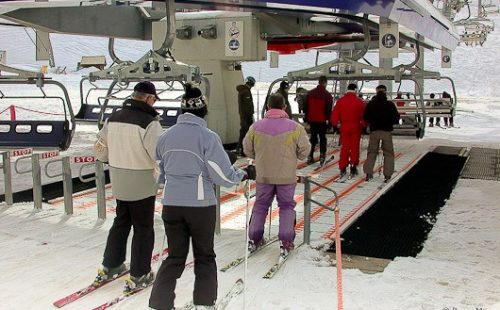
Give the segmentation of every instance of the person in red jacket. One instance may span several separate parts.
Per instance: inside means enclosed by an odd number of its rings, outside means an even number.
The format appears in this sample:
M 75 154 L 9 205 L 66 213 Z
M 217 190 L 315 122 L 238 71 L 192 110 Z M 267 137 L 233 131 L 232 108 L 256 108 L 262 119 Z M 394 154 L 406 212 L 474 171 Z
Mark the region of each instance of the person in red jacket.
M 331 94 L 326 90 L 327 80 L 326 76 L 320 76 L 318 82 L 318 86 L 309 92 L 306 97 L 304 109 L 305 116 L 305 120 L 310 126 L 310 137 L 311 149 L 307 163 L 310 164 L 314 163 L 314 158 L 313 153 L 319 137 L 320 147 L 320 165 L 324 164 L 325 160 L 327 145 L 326 132 L 328 127 L 328 123 L 332 108 L 333 98 Z
M 363 118 L 365 103 L 356 95 L 357 85 L 355 84 L 349 84 L 345 95 L 338 100 L 331 114 L 330 123 L 332 126 L 341 127 L 341 133 L 340 137 L 341 143 L 339 166 L 341 172 L 339 177 L 344 177 L 347 172 L 347 167 L 350 163 L 350 173 L 352 177 L 358 174 L 357 166 L 359 163 L 360 145 L 360 141 L 362 130 L 365 126 Z

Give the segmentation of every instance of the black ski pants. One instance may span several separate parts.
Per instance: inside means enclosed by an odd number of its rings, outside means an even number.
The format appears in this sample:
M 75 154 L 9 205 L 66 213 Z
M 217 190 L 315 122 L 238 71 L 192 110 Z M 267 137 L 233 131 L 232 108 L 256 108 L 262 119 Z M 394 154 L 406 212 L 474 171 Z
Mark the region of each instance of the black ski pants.
M 193 304 L 198 305 L 205 305 L 210 306 L 214 305 L 217 297 L 217 269 L 214 248 L 214 238 L 216 214 L 215 206 L 203 207 L 164 206 L 162 215 L 168 242 L 169 255 L 162 263 L 153 286 L 149 302 L 150 307 L 161 310 L 174 308 L 176 280 L 181 277 L 184 270 L 189 250 L 190 238 L 192 243 L 194 262 L 195 281 L 193 295 Z
M 125 261 L 126 257 L 127 240 L 132 226 L 134 229 L 131 248 L 130 276 L 139 277 L 151 271 L 151 259 L 154 246 L 154 215 L 155 195 L 141 200 L 135 201 L 129 201 L 117 200 L 116 216 L 108 235 L 106 247 L 104 253 L 103 266 L 110 268 L 114 268 L 119 266 Z
M 242 142 L 248 131 L 250 127 L 253 123 L 253 119 L 252 118 L 248 119 L 249 118 L 245 119 L 243 118 L 241 119 L 240 120 L 240 127 L 238 143 L 237 148 L 237 152 L 243 152 L 243 146 Z
M 321 154 L 326 154 L 327 148 L 327 140 L 326 136 L 327 126 L 326 122 L 311 122 L 310 125 L 310 135 L 311 151 L 310 155 L 313 155 L 316 145 L 318 142 L 318 137 L 319 135 L 320 153 Z

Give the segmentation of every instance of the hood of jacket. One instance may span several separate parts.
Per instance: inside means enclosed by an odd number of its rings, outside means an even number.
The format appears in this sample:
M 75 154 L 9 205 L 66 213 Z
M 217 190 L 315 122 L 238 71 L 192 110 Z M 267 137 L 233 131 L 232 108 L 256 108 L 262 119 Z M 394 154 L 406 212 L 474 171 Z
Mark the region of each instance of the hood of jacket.
M 191 113 L 187 112 L 184 113 L 178 116 L 177 122 L 178 124 L 183 123 L 189 123 L 197 125 L 204 127 L 207 127 L 207 124 L 205 120 Z
M 136 109 L 138 109 L 155 117 L 156 117 L 160 114 L 153 107 L 142 101 L 137 100 L 133 99 L 126 99 L 123 103 L 123 107 L 130 107 Z
M 242 84 L 237 86 L 236 85 L 236 90 L 239 92 L 251 90 L 250 89 L 246 84 Z

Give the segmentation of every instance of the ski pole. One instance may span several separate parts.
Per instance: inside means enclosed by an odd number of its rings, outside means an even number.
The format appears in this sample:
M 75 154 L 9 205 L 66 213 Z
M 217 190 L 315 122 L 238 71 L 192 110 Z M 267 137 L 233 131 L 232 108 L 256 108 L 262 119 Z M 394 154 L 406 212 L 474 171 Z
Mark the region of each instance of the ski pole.
M 247 286 L 248 263 L 248 259 L 249 229 L 249 210 L 250 188 L 250 183 L 248 178 L 246 181 L 245 187 L 246 209 L 245 222 L 246 224 L 245 229 L 245 233 L 246 237 L 245 238 L 245 246 L 244 269 L 244 279 L 243 283 L 244 287 L 243 292 L 243 309 L 246 309 Z
M 159 258 L 156 264 L 156 271 L 158 271 L 160 267 L 163 260 L 162 257 L 163 252 L 166 247 L 166 231 L 164 231 L 163 237 L 163 241 L 162 241 L 160 249 L 158 254 L 158 258 Z
M 381 156 L 380 152 L 381 154 L 381 146 L 379 141 L 378 153 L 377 156 L 379 160 L 379 166 L 382 166 L 383 158 L 383 153 Z M 379 177 L 382 173 L 382 170 L 379 170 Z
M 271 232 L 272 216 L 272 202 L 271 205 L 269 209 L 269 219 L 268 236 L 268 240 L 272 239 L 271 238 Z

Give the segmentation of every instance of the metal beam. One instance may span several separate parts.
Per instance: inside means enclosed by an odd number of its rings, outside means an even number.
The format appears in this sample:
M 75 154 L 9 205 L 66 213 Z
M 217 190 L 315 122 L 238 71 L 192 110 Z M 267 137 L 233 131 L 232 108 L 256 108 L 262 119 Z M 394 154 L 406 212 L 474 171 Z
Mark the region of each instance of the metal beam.
M 147 40 L 151 40 L 150 21 L 144 19 L 141 12 L 137 7 L 129 6 L 84 6 L 82 7 L 64 7 L 22 8 L 5 13 L 3 17 L 11 21 L 36 28 L 53 33 L 53 32 L 84 35 Z

